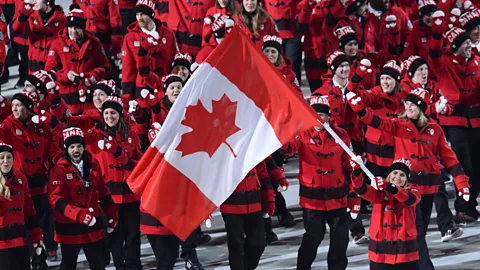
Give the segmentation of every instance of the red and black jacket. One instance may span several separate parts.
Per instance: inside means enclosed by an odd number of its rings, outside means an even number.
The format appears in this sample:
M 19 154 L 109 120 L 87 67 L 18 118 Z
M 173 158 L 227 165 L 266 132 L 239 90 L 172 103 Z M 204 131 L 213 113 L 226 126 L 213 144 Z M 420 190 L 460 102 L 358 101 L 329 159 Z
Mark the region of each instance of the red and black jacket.
M 24 174 L 13 167 L 11 173 L 3 174 L 6 179 L 5 185 L 10 189 L 10 200 L 8 200 L 4 197 L 0 195 L 0 249 L 8 249 L 27 245 L 27 231 L 29 231 L 34 242 L 42 241 L 42 231 L 39 226 L 39 222 L 36 213 L 33 202 L 31 198 L 27 180 Z
M 283 39 L 289 39 L 297 37 L 298 35 L 295 28 L 295 19 L 297 14 L 296 9 L 301 0 L 269 0 L 265 2 L 265 8 L 270 15 L 274 21 L 277 27 L 279 32 L 279 36 Z
M 397 264 L 415 261 L 419 259 L 417 240 L 417 232 L 415 223 L 416 211 L 415 206 L 421 201 L 421 196 L 414 184 L 410 184 L 407 188 L 398 187 L 399 190 L 397 194 L 393 195 L 385 191 L 376 190 L 371 186 L 366 184 L 360 171 L 352 172 L 352 184 L 357 194 L 364 199 L 372 202 L 373 207 L 369 231 L 370 239 L 368 251 L 370 260 L 377 263 L 390 264 Z
M 299 155 L 299 166 L 300 171 L 298 177 L 300 184 L 300 206 L 309 209 L 323 211 L 328 211 L 347 207 L 347 196 L 349 193 L 349 181 L 348 177 L 350 169 L 350 159 L 348 155 L 338 143 L 330 136 L 326 130 L 322 130 L 318 131 L 313 128 L 302 133 L 286 144 L 280 149 L 280 153 L 284 155 L 292 155 L 298 151 Z M 350 144 L 350 140 L 346 131 L 336 126 L 331 127 L 348 147 Z
M 52 169 L 50 175 L 49 188 L 48 186 L 50 204 L 54 210 L 55 230 L 55 241 L 61 244 L 82 244 L 95 242 L 105 237 L 104 229 L 104 225 L 102 221 L 102 208 L 108 215 L 112 212 L 118 211 L 113 201 L 109 191 L 105 183 L 99 163 L 88 154 L 83 160 L 83 176 L 76 166 L 71 163 L 68 159 L 60 158 Z M 78 210 L 83 209 L 93 209 L 92 215 L 96 218 L 96 223 L 92 226 L 88 226 L 76 221 Z M 73 211 L 66 211 L 67 206 Z

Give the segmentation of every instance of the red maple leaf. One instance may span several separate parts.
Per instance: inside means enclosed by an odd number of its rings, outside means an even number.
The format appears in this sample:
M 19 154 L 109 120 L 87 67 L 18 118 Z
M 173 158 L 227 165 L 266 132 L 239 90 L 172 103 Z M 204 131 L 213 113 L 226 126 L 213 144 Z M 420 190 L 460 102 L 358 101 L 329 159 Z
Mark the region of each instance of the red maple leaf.
M 211 158 L 223 142 L 230 148 L 230 149 L 235 158 L 236 156 L 232 148 L 226 141 L 227 138 L 241 130 L 240 128 L 235 125 L 235 119 L 237 108 L 237 102 L 233 102 L 224 94 L 219 101 L 212 100 L 212 113 L 208 112 L 203 105 L 199 98 L 198 104 L 187 106 L 185 117 L 181 124 L 191 127 L 193 130 L 182 135 L 180 144 L 175 148 L 182 153 L 182 157 L 197 152 L 206 152 Z

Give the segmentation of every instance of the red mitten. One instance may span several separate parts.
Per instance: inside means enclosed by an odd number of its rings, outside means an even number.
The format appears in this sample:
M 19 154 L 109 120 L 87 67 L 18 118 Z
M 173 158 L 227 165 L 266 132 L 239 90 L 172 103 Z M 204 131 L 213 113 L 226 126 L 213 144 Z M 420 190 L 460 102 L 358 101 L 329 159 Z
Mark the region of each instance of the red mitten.
M 95 216 L 92 215 L 93 211 L 94 211 L 93 208 L 85 209 L 87 208 L 81 208 L 79 211 L 79 213 L 76 220 L 77 221 L 87 226 L 92 226 L 96 223 L 96 219 Z
M 54 81 L 51 81 L 46 84 L 47 94 L 51 101 L 55 101 L 60 99 L 59 87 L 56 85 Z
M 97 144 L 99 148 L 100 149 L 109 152 L 113 154 L 116 154 L 119 147 L 114 139 L 110 136 L 105 140 L 99 140 Z
M 108 221 L 107 228 L 107 233 L 112 233 L 118 223 L 118 207 L 114 204 L 110 204 L 104 208 L 105 215 L 107 216 L 107 223 Z
M 397 17 L 394 15 L 388 15 L 386 18 L 386 28 L 389 34 L 392 35 L 396 35 L 400 33 L 400 26 L 397 22 Z
M 93 85 L 97 84 L 98 80 L 95 76 L 95 75 L 88 73 L 80 73 L 80 77 L 85 79 L 84 82 L 87 87 L 89 87 Z
M 454 180 L 455 184 L 459 192 L 458 196 L 462 196 L 465 201 L 469 201 L 470 197 L 470 193 L 469 188 L 470 188 L 469 183 L 469 178 L 465 175 L 459 175 L 454 178 Z
M 353 111 L 358 112 L 364 109 L 365 109 L 365 105 L 363 103 L 362 99 L 354 93 L 352 92 L 348 92 L 346 95 L 347 100 L 349 104 Z
M 140 93 L 141 98 L 137 99 L 139 104 L 141 108 L 146 109 L 150 108 L 154 106 L 161 101 L 153 94 L 152 95 L 148 89 L 142 89 Z
M 289 181 L 287 179 L 283 179 L 279 181 L 279 185 L 277 190 L 278 192 L 282 192 L 288 190 L 289 185 Z
M 27 16 L 27 17 L 31 15 L 33 13 L 34 1 L 32 0 L 25 0 L 24 2 L 25 4 L 21 10 L 21 15 Z
M 443 11 L 439 10 L 438 10 L 432 14 L 432 33 L 434 33 L 438 35 L 443 35 L 446 31 L 448 28 L 448 24 L 446 21 L 445 15 Z
M 350 212 L 350 215 L 352 219 L 356 219 L 357 218 L 359 213 L 360 213 L 361 203 L 361 199 L 357 197 L 350 197 L 348 201 L 349 205 L 347 209 L 347 212 Z
M 372 73 L 371 65 L 371 61 L 367 59 L 362 59 L 360 62 L 360 63 L 355 70 L 354 76 L 352 78 L 352 82 L 354 83 L 358 83 L 368 74 Z
M 449 21 L 448 24 L 448 28 L 451 28 L 456 25 L 455 24 L 459 18 L 461 14 L 461 10 L 457 8 L 455 8 L 450 11 Z
M 353 171 L 360 170 L 361 168 L 360 164 L 363 164 L 363 161 L 361 156 L 356 156 L 350 160 L 350 164 L 352 168 Z
M 377 190 L 383 190 L 385 189 L 387 184 L 386 179 L 385 181 L 382 177 L 376 176 L 374 179 L 374 180 L 376 187 Z
M 264 217 L 271 217 L 273 214 L 275 210 L 275 194 L 273 189 L 272 188 L 268 188 L 261 191 L 263 200 L 263 209 L 265 214 Z
M 79 95 L 79 99 L 82 103 L 86 102 L 87 96 L 90 92 L 90 90 L 86 89 L 88 90 L 83 89 L 79 89 L 78 91 Z
M 36 254 L 39 255 L 42 253 L 43 247 L 43 236 L 42 231 L 40 227 L 36 227 L 34 228 L 29 230 L 31 235 L 32 240 L 34 249 Z

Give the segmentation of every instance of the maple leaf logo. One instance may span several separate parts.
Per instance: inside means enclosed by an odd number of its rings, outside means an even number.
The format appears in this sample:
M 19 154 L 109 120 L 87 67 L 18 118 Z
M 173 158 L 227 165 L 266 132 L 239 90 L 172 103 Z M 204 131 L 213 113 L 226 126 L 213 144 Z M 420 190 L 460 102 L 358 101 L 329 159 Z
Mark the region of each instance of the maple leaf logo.
M 198 104 L 187 106 L 186 110 L 185 119 L 180 123 L 186 126 L 191 127 L 193 130 L 182 135 L 180 144 L 176 148 L 176 150 L 182 152 L 182 157 L 197 152 L 206 152 L 211 158 L 223 142 L 228 146 L 235 158 L 236 155 L 232 148 L 226 141 L 227 138 L 241 130 L 240 128 L 235 125 L 235 119 L 237 108 L 237 102 L 232 102 L 225 93 L 218 101 L 212 100 L 212 113 L 208 112 L 203 105 L 199 98 Z

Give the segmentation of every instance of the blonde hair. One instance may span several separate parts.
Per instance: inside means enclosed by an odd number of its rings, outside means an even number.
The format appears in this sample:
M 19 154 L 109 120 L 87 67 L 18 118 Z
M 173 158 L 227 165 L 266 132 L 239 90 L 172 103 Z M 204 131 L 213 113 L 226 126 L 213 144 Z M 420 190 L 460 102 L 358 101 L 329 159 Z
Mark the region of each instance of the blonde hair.
M 10 190 L 8 186 L 6 186 L 6 179 L 2 172 L 0 170 L 0 196 L 3 196 L 5 199 L 10 200 L 11 196 Z
M 391 179 L 391 173 L 394 171 L 390 172 L 385 180 L 389 183 L 391 183 L 390 177 Z M 408 182 L 408 178 L 407 176 L 405 183 L 402 187 L 403 188 L 407 188 L 409 183 Z
M 429 120 L 421 110 L 420 109 L 419 118 L 417 119 L 417 123 L 418 127 L 422 128 L 426 126 L 429 121 Z M 400 113 L 398 117 L 399 119 L 408 120 L 409 120 L 407 116 L 406 111 Z
M 252 32 L 255 36 L 259 36 L 259 30 L 260 26 L 266 19 L 270 17 L 269 15 L 264 8 L 260 6 L 260 2 L 261 1 L 257 0 L 257 7 L 255 11 L 251 14 L 248 13 L 245 9 L 243 3 L 241 4 L 237 13 L 241 16 L 246 25 Z

